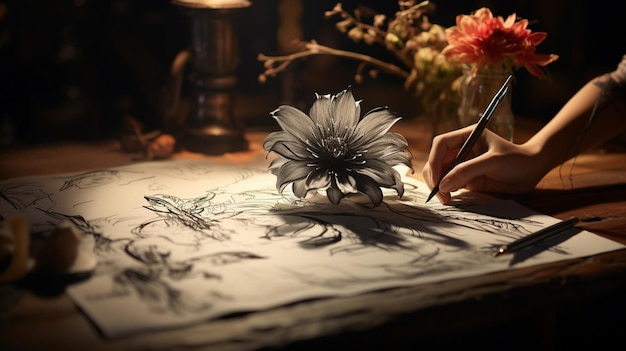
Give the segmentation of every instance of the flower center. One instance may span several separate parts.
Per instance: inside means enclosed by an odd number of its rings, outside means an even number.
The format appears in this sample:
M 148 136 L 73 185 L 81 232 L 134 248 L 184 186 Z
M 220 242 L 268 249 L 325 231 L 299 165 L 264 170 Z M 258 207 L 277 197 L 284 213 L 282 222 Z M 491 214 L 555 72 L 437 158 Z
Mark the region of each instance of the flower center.
M 346 142 L 341 138 L 336 136 L 332 136 L 326 138 L 322 140 L 322 146 L 326 153 L 328 157 L 335 159 L 339 159 L 344 157 L 348 151 L 348 146 Z

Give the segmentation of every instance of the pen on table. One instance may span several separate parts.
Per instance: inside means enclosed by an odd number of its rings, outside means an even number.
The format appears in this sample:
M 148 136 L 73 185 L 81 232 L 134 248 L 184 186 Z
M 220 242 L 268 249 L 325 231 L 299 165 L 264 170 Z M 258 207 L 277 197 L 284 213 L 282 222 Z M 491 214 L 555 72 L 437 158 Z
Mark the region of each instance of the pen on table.
M 500 246 L 495 254 L 496 257 L 506 253 L 515 252 L 530 246 L 536 243 L 547 239 L 574 227 L 574 226 L 578 221 L 578 217 L 570 217 L 553 225 L 549 226 L 529 235 L 516 240 L 509 244 Z
M 443 173 L 437 185 L 433 188 L 426 201 L 427 203 L 439 190 L 439 186 L 442 179 L 455 167 L 464 160 L 465 156 L 474 145 L 490 120 L 495 110 L 502 101 L 512 83 L 513 75 L 509 75 L 501 87 L 494 96 L 482 114 L 475 128 L 464 143 L 450 166 L 445 173 Z

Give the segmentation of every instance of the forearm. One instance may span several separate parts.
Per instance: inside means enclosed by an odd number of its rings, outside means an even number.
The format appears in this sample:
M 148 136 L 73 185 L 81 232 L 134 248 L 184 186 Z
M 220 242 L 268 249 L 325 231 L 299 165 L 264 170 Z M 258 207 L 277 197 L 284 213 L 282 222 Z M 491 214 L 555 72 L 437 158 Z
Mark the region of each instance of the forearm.
M 621 133 L 626 129 L 626 109 L 623 88 L 618 86 L 607 74 L 598 77 L 589 82 L 578 91 L 547 124 L 526 143 L 524 147 L 536 154 L 539 163 L 545 172 L 563 162 L 584 151 L 601 144 Z M 593 120 L 589 120 L 595 107 Z

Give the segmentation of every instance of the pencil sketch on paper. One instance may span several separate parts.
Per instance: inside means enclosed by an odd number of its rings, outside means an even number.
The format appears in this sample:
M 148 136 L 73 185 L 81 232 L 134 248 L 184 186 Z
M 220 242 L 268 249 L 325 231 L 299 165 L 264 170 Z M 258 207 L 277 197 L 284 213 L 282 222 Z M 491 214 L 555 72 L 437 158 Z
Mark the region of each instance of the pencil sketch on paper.
M 98 267 L 91 278 L 68 289 L 69 295 L 108 337 L 208 320 L 233 313 L 255 311 L 307 299 L 356 294 L 372 290 L 470 276 L 509 268 L 509 260 L 492 257 L 496 247 L 550 224 L 554 219 L 528 210 L 515 203 L 464 192 L 454 206 L 444 206 L 434 202 L 424 205 L 428 190 L 423 184 L 407 176 L 403 198 L 387 191 L 382 206 L 372 208 L 366 199 L 358 196 L 345 198 L 339 205 L 333 205 L 322 195 L 299 199 L 286 192 L 279 194 L 275 187 L 275 178 L 262 166 L 241 167 L 194 160 L 171 160 L 71 175 L 13 179 L 0 183 L 0 213 L 4 218 L 17 214 L 27 215 L 33 229 L 44 230 L 63 220 L 71 220 L 83 233 L 98 261 Z M 519 264 L 523 266 L 581 256 L 622 247 L 586 231 Z

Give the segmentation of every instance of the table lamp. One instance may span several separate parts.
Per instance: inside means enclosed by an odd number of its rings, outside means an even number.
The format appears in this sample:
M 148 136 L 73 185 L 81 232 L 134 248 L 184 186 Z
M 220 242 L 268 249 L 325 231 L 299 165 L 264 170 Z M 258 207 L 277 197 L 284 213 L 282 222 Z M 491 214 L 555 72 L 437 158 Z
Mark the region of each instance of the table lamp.
M 245 137 L 243 126 L 233 117 L 233 91 L 237 84 L 236 69 L 239 62 L 239 46 L 235 20 L 240 10 L 249 7 L 251 3 L 245 0 L 172 0 L 173 4 L 179 7 L 183 13 L 189 16 L 191 28 L 191 41 L 189 50 L 184 50 L 174 62 L 173 66 L 179 65 L 178 71 L 182 71 L 179 66 L 190 64 L 188 79 L 190 85 L 191 103 L 190 110 L 183 119 L 179 142 L 186 150 L 212 155 L 247 150 L 249 145 Z M 180 83 L 175 93 L 180 95 Z M 180 99 L 179 95 L 174 99 Z M 172 72 L 177 70 L 173 67 Z

